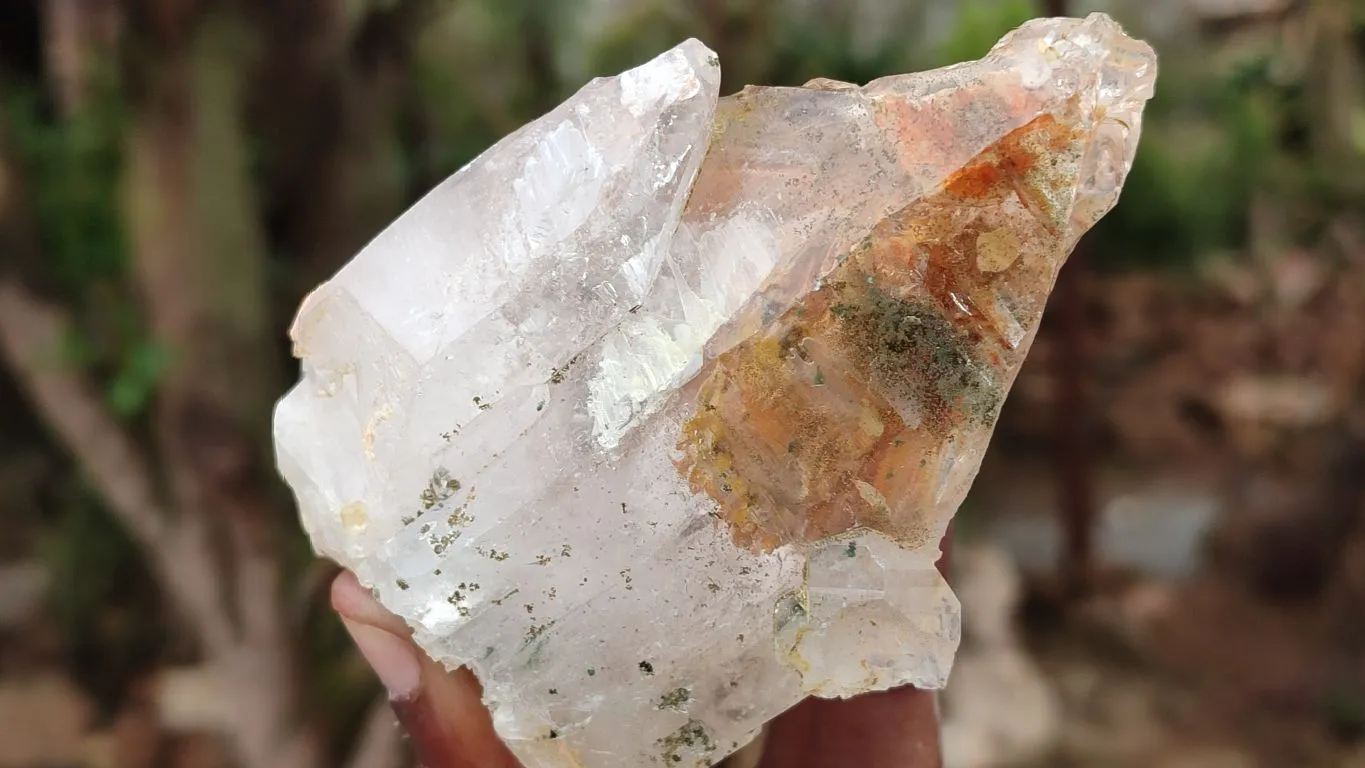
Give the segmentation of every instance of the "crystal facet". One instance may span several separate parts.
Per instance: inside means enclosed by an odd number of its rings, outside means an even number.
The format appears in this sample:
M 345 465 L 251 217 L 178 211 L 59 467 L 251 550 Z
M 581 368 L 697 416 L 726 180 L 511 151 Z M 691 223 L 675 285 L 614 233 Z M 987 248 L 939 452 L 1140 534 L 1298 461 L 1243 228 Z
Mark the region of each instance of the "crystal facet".
M 976 473 L 1001 404 L 1028 349 L 1056 273 L 1078 237 L 1114 205 L 1131 162 L 1156 73 L 1153 52 L 1099 13 L 1086 19 L 1034 20 L 1009 35 L 983 60 L 931 72 L 883 78 L 861 87 L 819 79 L 802 88 L 751 88 L 718 101 L 718 60 L 692 40 L 631 71 L 591 83 L 554 111 L 507 137 L 430 193 L 304 302 L 291 333 L 304 376 L 276 408 L 277 457 L 316 549 L 348 567 L 414 629 L 416 641 L 437 661 L 471 667 L 480 679 L 498 731 L 527 766 L 710 765 L 749 740 L 763 723 L 807 695 L 843 696 L 905 684 L 942 686 L 961 634 L 958 603 L 934 567 L 940 539 Z

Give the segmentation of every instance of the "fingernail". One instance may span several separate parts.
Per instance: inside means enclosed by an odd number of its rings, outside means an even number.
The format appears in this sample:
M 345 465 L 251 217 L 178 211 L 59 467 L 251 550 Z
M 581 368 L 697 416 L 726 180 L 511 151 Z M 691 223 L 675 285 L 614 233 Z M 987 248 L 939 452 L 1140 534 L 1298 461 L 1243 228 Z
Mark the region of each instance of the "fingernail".
M 417 655 L 409 641 L 385 630 L 373 626 L 352 621 L 343 617 L 342 621 L 360 652 L 372 668 L 387 691 L 391 700 L 405 700 L 416 696 L 420 685 L 421 667 Z

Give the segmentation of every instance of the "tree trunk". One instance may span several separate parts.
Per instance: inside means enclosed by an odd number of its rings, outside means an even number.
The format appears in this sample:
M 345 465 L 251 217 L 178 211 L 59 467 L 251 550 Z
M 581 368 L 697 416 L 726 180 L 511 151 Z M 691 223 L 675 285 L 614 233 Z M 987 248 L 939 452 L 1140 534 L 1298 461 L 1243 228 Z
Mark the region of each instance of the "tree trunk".
M 1093 541 L 1096 513 L 1089 439 L 1085 379 L 1086 374 L 1084 290 L 1088 268 L 1083 241 L 1062 267 L 1049 304 L 1056 327 L 1056 349 L 1052 376 L 1055 394 L 1053 400 L 1057 498 L 1064 536 L 1063 561 L 1059 564 L 1063 582 L 1068 592 L 1075 593 L 1085 589 L 1093 564 Z M 1044 0 L 1042 10 L 1048 17 L 1068 16 L 1067 0 Z
M 1323 168 L 1359 168 L 1361 154 L 1353 124 L 1361 101 L 1361 81 L 1360 64 L 1352 35 L 1351 0 L 1311 0 L 1308 8 L 1315 33 L 1307 84 L 1313 127 L 1311 137 L 1314 152 Z
M 356 17 L 346 15 L 336 2 L 316 2 L 267 4 L 255 13 L 267 55 L 262 67 L 263 78 L 272 86 L 258 91 L 255 106 L 265 144 L 271 204 L 280 220 L 279 237 L 284 251 L 300 259 L 299 289 L 288 291 L 291 300 L 299 298 L 304 289 L 331 275 L 400 212 L 407 197 L 397 119 L 415 10 L 409 5 Z
M 169 6 L 174 12 L 152 17 L 138 49 L 146 58 L 140 71 L 141 100 L 132 108 L 128 130 L 126 191 L 136 273 L 154 340 L 166 350 L 171 361 L 159 388 L 155 414 L 156 443 L 171 508 L 184 535 L 216 569 L 215 589 L 231 629 L 204 639 L 209 664 L 232 701 L 234 745 L 245 765 L 288 768 L 317 764 L 313 747 L 298 729 L 298 693 L 279 581 L 277 534 L 284 515 L 265 461 L 270 403 L 280 389 L 265 275 L 265 241 L 249 170 L 248 148 L 243 129 L 243 79 L 248 70 L 249 41 L 237 19 L 225 11 Z

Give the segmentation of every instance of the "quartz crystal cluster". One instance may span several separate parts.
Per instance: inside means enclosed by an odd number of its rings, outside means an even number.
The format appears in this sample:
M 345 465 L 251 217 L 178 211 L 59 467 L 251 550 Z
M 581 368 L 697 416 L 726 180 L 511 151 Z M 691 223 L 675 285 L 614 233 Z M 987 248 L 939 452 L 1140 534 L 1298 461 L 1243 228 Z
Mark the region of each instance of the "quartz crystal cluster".
M 800 88 L 751 88 L 718 100 L 719 60 L 691 40 L 623 75 L 593 81 L 559 107 L 501 141 L 422 199 L 304 302 L 291 332 L 303 376 L 274 414 L 278 460 L 316 550 L 349 568 L 414 629 L 416 641 L 436 660 L 476 672 L 498 731 L 527 766 L 711 765 L 746 742 L 770 719 L 807 695 L 844 696 L 906 684 L 942 686 L 960 637 L 959 604 L 935 568 L 941 537 L 976 473 L 1000 407 L 1031 341 L 1056 273 L 1079 236 L 1114 205 L 1132 160 L 1156 72 L 1153 52 L 1104 16 L 1032 21 L 1004 38 L 983 60 L 925 73 L 887 77 L 861 87 L 820 79 Z

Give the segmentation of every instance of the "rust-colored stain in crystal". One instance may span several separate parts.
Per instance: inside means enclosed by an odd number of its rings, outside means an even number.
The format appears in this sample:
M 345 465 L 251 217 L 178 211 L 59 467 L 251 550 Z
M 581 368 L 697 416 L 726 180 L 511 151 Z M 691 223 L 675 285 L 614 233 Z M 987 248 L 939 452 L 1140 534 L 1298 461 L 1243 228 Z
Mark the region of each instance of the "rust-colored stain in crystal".
M 1011 134 L 991 151 L 956 172 L 945 184 L 944 191 L 950 196 L 965 200 L 987 198 L 999 192 L 1002 180 L 1027 174 L 1037 162 L 1037 158 L 1020 140 L 1020 134 L 1016 132 Z M 1057 125 L 1049 116 L 1043 119 L 1050 125 Z M 1032 125 L 1033 130 L 1044 126 Z
M 1008 307 L 1002 297 L 1009 282 L 1052 281 L 1056 265 L 1037 259 L 1008 259 L 1005 268 L 980 269 L 976 246 L 984 233 L 1036 249 L 1056 251 L 1054 212 L 1046 207 L 1061 185 L 1075 181 L 1038 158 L 1041 152 L 1062 152 L 1079 140 L 1048 115 L 1013 132 L 950 177 L 940 193 L 925 198 L 882 222 L 798 305 L 782 309 L 764 331 L 721 355 L 705 375 L 694 415 L 682 428 L 679 468 L 695 490 L 710 495 L 740 546 L 769 551 L 787 543 L 816 542 L 858 528 L 873 529 L 910 546 L 929 543 L 929 522 L 961 449 L 954 442 L 984 438 L 989 432 L 1008 384 L 1003 373 L 1018 363 L 1019 317 L 1032 324 L 1042 306 Z M 964 203 L 987 210 L 1012 200 L 1034 214 L 1000 218 L 962 214 Z
M 1076 131 L 1049 114 L 1045 114 L 1009 134 L 1002 140 L 959 170 L 945 182 L 943 193 L 947 196 L 961 202 L 976 202 L 989 201 L 1011 193 L 1016 194 L 1025 205 L 1045 215 L 1056 214 L 1049 201 L 1062 192 L 1058 184 L 1071 184 L 1075 179 L 1060 177 L 1039 166 L 1040 156 L 1053 156 L 1065 153 L 1068 147 L 1077 141 Z M 1053 231 L 1060 228 L 1061 222 L 1053 222 Z

